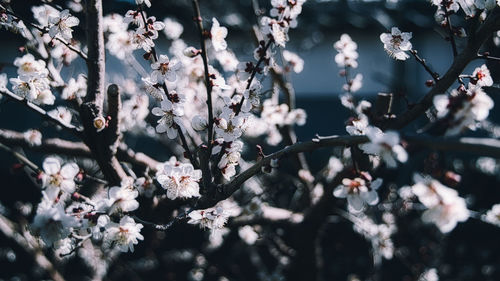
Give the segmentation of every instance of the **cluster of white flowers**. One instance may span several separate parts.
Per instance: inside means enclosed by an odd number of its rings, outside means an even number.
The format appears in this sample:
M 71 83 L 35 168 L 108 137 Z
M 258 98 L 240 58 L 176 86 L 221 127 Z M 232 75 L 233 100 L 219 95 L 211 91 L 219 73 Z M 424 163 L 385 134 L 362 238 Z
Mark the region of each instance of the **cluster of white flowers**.
M 217 154 L 220 153 L 220 150 L 224 150 L 221 159 L 218 164 L 218 167 L 226 180 L 230 180 L 236 173 L 236 168 L 239 164 L 239 161 L 241 157 L 241 152 L 243 148 L 243 142 L 238 140 L 231 142 L 223 142 L 223 140 L 219 140 L 215 142 L 219 145 L 213 150 L 213 154 Z
M 359 56 L 357 49 L 357 44 L 351 38 L 348 34 L 342 34 L 339 41 L 334 43 L 334 47 L 338 53 L 335 57 L 335 61 L 339 68 L 343 68 L 348 67 L 353 68 L 357 68 L 358 64 L 357 60 Z
M 298 15 L 302 12 L 302 6 L 307 0 L 288 1 L 290 0 L 272 0 L 271 2 L 272 8 L 270 12 L 270 17 L 265 16 L 261 18 L 262 31 L 264 35 L 268 35 L 272 37 L 274 41 L 278 46 L 285 47 L 286 43 L 288 40 L 288 29 L 297 27 L 297 19 Z
M 121 219 L 119 224 L 112 221 L 109 215 L 117 214 L 121 215 L 135 210 L 140 206 L 136 199 L 138 192 L 131 179 L 124 180 L 120 186 L 109 188 L 109 192 L 98 193 L 91 199 L 78 194 L 75 179 L 81 180 L 80 168 L 71 161 L 63 165 L 60 159 L 55 157 L 47 157 L 43 163 L 43 171 L 39 177 L 43 186 L 42 200 L 39 204 L 31 227 L 32 231 L 40 236 L 47 246 L 53 246 L 62 254 L 67 254 L 73 250 L 79 242 L 91 237 L 96 240 L 103 239 L 108 247 L 115 245 L 122 251 L 133 250 L 133 245 L 143 238 L 140 232 L 142 225 L 135 223 L 133 219 L 125 215 Z
M 437 10 L 435 14 L 435 18 L 438 23 L 444 24 L 446 19 L 446 14 L 458 12 L 461 7 L 467 17 L 475 17 L 477 10 L 483 11 L 487 11 L 491 10 L 498 4 L 498 0 L 431 0 L 433 5 L 437 6 Z
M 156 178 L 163 188 L 166 190 L 168 198 L 173 200 L 177 198 L 185 198 L 198 197 L 200 196 L 199 189 L 199 182 L 202 176 L 201 170 L 196 169 L 189 163 L 179 163 L 175 157 L 171 157 L 170 160 L 160 165 L 157 169 Z
M 345 178 L 342 180 L 342 184 L 336 187 L 333 192 L 333 196 L 340 198 L 347 198 L 349 209 L 355 212 L 359 212 L 363 210 L 366 204 L 370 205 L 374 205 L 379 202 L 379 198 L 376 190 L 382 185 L 383 181 L 382 179 L 373 180 L 370 174 L 366 172 L 360 172 L 359 177 L 353 178 L 355 179 Z
M 334 47 L 338 53 L 337 53 L 335 57 L 335 61 L 337 65 L 341 70 L 339 74 L 341 77 L 345 77 L 346 82 L 343 86 L 344 94 L 340 96 L 343 105 L 347 108 L 352 110 L 356 108 L 355 104 L 354 99 L 352 94 L 356 92 L 361 89 L 362 85 L 363 75 L 358 72 L 352 79 L 349 72 L 350 68 L 357 68 L 358 64 L 357 60 L 359 56 L 357 50 L 357 45 L 351 38 L 348 34 L 342 34 L 340 40 L 334 43 Z
M 455 190 L 443 185 L 438 181 L 428 176 L 422 176 L 418 174 L 414 174 L 414 180 L 415 184 L 411 187 L 411 191 L 416 195 L 421 203 L 428 209 L 422 215 L 422 221 L 429 223 L 433 223 L 444 233 L 450 232 L 454 229 L 458 222 L 464 222 L 469 218 L 470 214 L 464 199 L 458 196 L 458 192 Z
M 54 104 L 55 98 L 50 89 L 50 82 L 48 78 L 48 71 L 46 67 L 46 63 L 42 60 L 36 60 L 32 54 L 27 54 L 22 57 L 14 59 L 14 65 L 19 68 L 17 70 L 18 78 L 10 78 L 10 82 L 13 86 L 12 87 L 13 92 L 31 102 L 39 104 L 47 104 L 49 105 Z
M 459 134 L 467 128 L 474 130 L 477 123 L 486 119 L 494 105 L 493 101 L 482 89 L 483 86 L 491 86 L 493 81 L 489 71 L 485 64 L 480 67 L 475 69 L 468 87 L 461 86 L 457 89 L 455 89 L 448 95 L 438 95 L 434 97 L 433 102 L 437 112 L 437 116 L 440 122 L 446 125 L 446 130 L 445 135 L 451 136 Z

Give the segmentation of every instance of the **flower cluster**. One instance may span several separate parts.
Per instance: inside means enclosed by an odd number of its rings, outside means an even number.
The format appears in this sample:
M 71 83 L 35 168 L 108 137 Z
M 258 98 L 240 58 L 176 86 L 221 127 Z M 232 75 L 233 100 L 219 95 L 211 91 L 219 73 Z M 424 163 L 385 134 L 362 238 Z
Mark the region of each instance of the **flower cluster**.
M 485 65 L 475 70 L 471 77 L 471 81 L 467 88 L 463 85 L 458 88 L 453 90 L 449 95 L 436 95 L 433 100 L 434 106 L 437 112 L 438 122 L 439 125 L 444 125 L 446 129 L 445 134 L 449 136 L 456 135 L 468 128 L 474 130 L 477 123 L 486 119 L 494 105 L 493 101 L 482 89 L 483 86 L 491 86 L 493 82 L 489 71 Z
M 201 170 L 195 169 L 193 167 L 190 163 L 179 163 L 174 156 L 169 161 L 162 164 L 157 168 L 156 178 L 162 187 L 166 190 L 168 198 L 173 200 L 177 198 L 185 198 L 198 197 L 200 196 L 199 189 L 199 182 L 201 179 Z
M 12 88 L 13 92 L 31 102 L 39 104 L 47 104 L 49 105 L 54 104 L 55 98 L 50 89 L 50 81 L 48 78 L 48 71 L 46 67 L 46 63 L 42 60 L 36 60 L 32 54 L 27 54 L 22 57 L 15 59 L 14 64 L 18 69 L 17 70 L 18 78 L 10 78 L 10 82 L 13 86 Z

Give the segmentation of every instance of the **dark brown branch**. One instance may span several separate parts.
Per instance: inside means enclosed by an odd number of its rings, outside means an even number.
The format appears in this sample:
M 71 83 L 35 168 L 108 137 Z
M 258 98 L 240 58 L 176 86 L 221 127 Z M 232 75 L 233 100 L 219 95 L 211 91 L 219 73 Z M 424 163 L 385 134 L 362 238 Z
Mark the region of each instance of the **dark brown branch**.
M 439 79 L 439 74 L 431 70 L 429 66 L 427 65 L 426 61 L 419 56 L 416 50 L 410 50 L 410 52 L 414 57 L 424 68 L 431 76 L 434 80 L 436 83 Z
M 15 223 L 11 221 L 6 217 L 0 214 L 0 231 L 5 237 L 19 246 L 19 248 L 25 251 L 28 257 L 31 257 L 38 266 L 49 274 L 52 279 L 56 281 L 65 281 L 64 277 L 61 275 L 50 261 L 43 253 L 41 249 L 34 248 L 30 242 L 34 242 L 28 240 L 27 235 L 22 235 L 15 229 L 21 229 Z
M 48 154 L 59 154 L 78 157 L 94 158 L 89 148 L 82 142 L 74 142 L 56 138 L 42 139 L 42 143 L 39 145 L 33 145 L 25 139 L 23 133 L 2 129 L 0 129 L 0 142 L 9 145 L 16 146 L 33 151 Z M 156 170 L 157 165 L 161 163 L 141 152 L 136 152 L 129 148 L 124 144 L 120 144 L 117 151 L 117 156 L 118 160 L 127 162 L 142 167 L 148 167 L 152 170 Z
M 299 142 L 264 157 L 249 168 L 238 175 L 230 182 L 219 187 L 219 191 L 214 198 L 209 198 L 205 196 L 200 199 L 197 208 L 205 208 L 213 206 L 218 202 L 227 198 L 239 189 L 242 184 L 255 175 L 259 173 L 264 166 L 269 164 L 272 159 L 278 160 L 284 157 L 302 152 L 312 151 L 323 147 L 346 146 L 353 146 L 368 142 L 370 140 L 365 136 L 338 136 L 318 137 L 310 141 L 304 142 Z M 433 149 L 445 151 L 463 152 L 500 158 L 500 141 L 493 139 L 467 138 L 446 138 L 423 136 L 402 136 L 408 143 L 426 147 Z
M 35 164 L 23 155 L 13 150 L 9 147 L 0 142 L 0 149 L 1 149 L 9 153 L 10 153 L 23 164 L 30 168 L 32 170 L 37 173 L 41 173 L 42 172 L 40 168 Z
M 86 3 L 86 13 L 87 17 L 86 19 L 88 54 L 87 66 L 88 70 L 88 79 L 87 94 L 84 101 L 87 102 L 91 102 L 95 104 L 100 114 L 103 108 L 105 75 L 105 56 L 104 41 L 102 17 L 102 0 L 88 0 Z
M 440 151 L 448 151 L 468 153 L 480 156 L 486 156 L 500 159 L 500 140 L 488 138 L 441 138 L 421 136 L 404 136 L 403 138 L 409 143 L 416 146 L 421 146 Z
M 302 152 L 311 151 L 322 147 L 335 146 L 346 146 L 360 144 L 368 141 L 367 136 L 333 136 L 329 137 L 320 137 L 307 142 L 298 142 L 294 144 L 267 156 L 258 161 L 252 166 L 237 176 L 230 182 L 224 185 L 220 186 L 220 192 L 213 198 L 202 197 L 198 203 L 198 208 L 205 208 L 213 206 L 218 202 L 227 198 L 237 191 L 244 182 L 260 172 L 263 166 L 269 164 L 271 160 L 275 159 L 277 160 L 286 156 Z
M 445 2 L 443 2 L 443 8 L 445 12 L 447 29 L 449 34 L 449 39 L 451 43 L 453 54 L 455 58 L 458 54 L 456 43 L 453 30 L 453 26 L 451 24 L 450 14 L 447 9 Z
M 205 83 L 207 95 L 208 120 L 208 140 L 209 154 L 211 154 L 212 145 L 213 139 L 213 131 L 214 121 L 212 103 L 212 83 L 210 80 L 210 76 L 209 72 L 207 50 L 206 46 L 205 37 L 202 19 L 200 10 L 198 0 L 193 0 L 192 3 L 194 11 L 194 20 L 196 23 L 198 29 L 201 47 L 201 55 L 204 67 Z
M 115 153 L 118 146 L 120 135 L 121 135 L 119 113 L 121 109 L 121 100 L 118 86 L 115 84 L 111 84 L 113 85 L 108 86 L 107 92 L 108 102 L 108 109 L 107 113 L 109 119 L 107 131 L 108 137 L 108 142 L 113 152 Z
M 94 157 L 107 180 L 112 185 L 118 185 L 127 175 L 121 166 L 115 155 L 116 151 L 116 137 L 108 137 L 111 135 L 116 136 L 116 131 L 118 127 L 118 117 L 113 121 L 114 132 L 109 133 L 113 128 L 106 128 L 102 131 L 97 130 L 94 123 L 95 118 L 102 117 L 104 94 L 105 72 L 105 59 L 102 11 L 102 0 L 88 0 L 86 4 L 87 12 L 87 30 L 88 56 L 89 60 L 87 61 L 88 75 L 87 94 L 82 105 L 80 107 L 80 114 L 84 128 L 84 141 L 91 150 Z M 119 104 L 116 100 L 120 96 L 116 95 L 114 104 L 115 108 L 109 108 L 117 116 L 118 116 Z M 113 106 L 113 100 L 110 105 Z
M 455 58 L 453 63 L 448 70 L 435 85 L 425 96 L 421 101 L 393 121 L 386 124 L 382 127 L 397 129 L 402 128 L 422 115 L 432 106 L 434 96 L 445 92 L 454 82 L 468 64 L 477 57 L 477 54 L 480 48 L 485 41 L 492 36 L 492 33 L 500 28 L 500 7 L 496 7 L 489 15 L 483 24 L 478 30 L 469 40 L 465 49 Z
M 91 157 L 91 153 L 88 147 L 82 142 L 72 142 L 57 138 L 42 139 L 41 145 L 33 145 L 26 140 L 23 133 L 2 129 L 0 129 L 0 142 L 9 145 L 17 146 L 35 151 L 49 154 L 53 153 L 67 155 L 83 157 Z

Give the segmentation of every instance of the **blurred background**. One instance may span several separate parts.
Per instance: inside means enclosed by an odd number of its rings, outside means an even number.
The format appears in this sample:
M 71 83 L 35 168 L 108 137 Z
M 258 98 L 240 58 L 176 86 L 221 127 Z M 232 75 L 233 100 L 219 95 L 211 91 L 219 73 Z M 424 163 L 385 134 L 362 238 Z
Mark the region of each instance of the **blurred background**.
M 299 140 L 309 140 L 315 135 L 346 134 L 344 125 L 350 113 L 341 106 L 339 99 L 344 81 L 334 60 L 336 52 L 333 45 L 343 33 L 348 33 L 358 45 L 359 67 L 351 72 L 364 74 L 363 86 L 357 95 L 373 102 L 378 92 L 394 93 L 394 112 L 400 112 L 406 108 L 405 98 L 415 103 L 428 91 L 424 81 L 431 78 L 414 59 L 403 62 L 392 60 L 384 51 L 379 35 L 396 25 L 403 31 L 413 33 L 412 45 L 434 70 L 443 75 L 453 60 L 450 44 L 444 38 L 441 27 L 434 20 L 435 7 L 427 0 L 351 0 L 307 0 L 299 19 L 299 26 L 291 31 L 287 49 L 300 55 L 305 62 L 303 72 L 290 76 L 297 95 L 297 107 L 305 109 L 308 114 L 306 126 L 296 128 Z M 426 267 L 437 267 L 442 280 L 500 280 L 500 232 L 496 227 L 472 219 L 461 225 L 447 238 L 431 227 L 422 229 L 420 225 L 399 223 L 400 231 L 394 239 L 404 258 L 384 262 L 377 276 L 383 280 L 415 280 L 415 273 Z M 108 280 L 187 280 L 195 258 L 191 252 L 176 251 L 182 248 L 198 248 L 203 232 L 188 226 L 182 226 L 169 234 L 151 232 L 144 235 L 153 242 L 140 244 L 135 255 L 127 254 L 114 268 Z M 368 244 L 360 235 L 353 235 L 351 223 L 332 217 L 336 224 L 326 224 L 323 234 L 325 267 L 322 273 L 324 280 L 364 280 L 374 277 L 374 272 Z M 268 11 L 270 2 L 262 0 L 200 0 L 202 14 L 208 27 L 213 16 L 223 25 L 229 28 L 228 45 L 236 54 L 240 61 L 250 58 L 255 46 L 251 29 L 256 22 L 252 1 L 258 2 L 261 9 Z M 500 191 L 498 166 L 488 175 L 478 169 L 474 157 L 460 153 L 457 157 L 442 157 L 442 164 L 462 174 L 463 180 L 459 188 L 461 194 L 475 194 L 467 199 L 472 209 L 483 210 L 500 201 Z M 208 270 L 204 280 L 220 280 L 216 277 L 223 274 L 233 280 L 257 280 L 257 274 L 251 266 L 246 248 L 233 234 L 224 246 L 207 256 Z M 0 155 L 0 188 L 4 191 L 0 197 L 0 212 L 6 212 L 20 201 L 36 203 L 40 198 L 35 188 L 21 188 L 33 185 L 24 174 L 13 171 L 12 166 L 15 160 L 2 151 Z M 5 239 L 0 236 L 0 280 L 34 280 L 47 278 L 30 271 L 33 267 L 29 258 Z M 151 0 L 153 8 L 147 11 L 148 15 L 159 18 L 172 17 L 184 25 L 184 34 L 180 37 L 190 45 L 199 45 L 192 19 L 191 0 Z M 39 117 L 20 106 L 2 99 L 0 107 L 0 128 L 24 131 L 39 123 Z M 1 29 L 0 61 L 3 71 L 12 77 L 16 70 L 12 63 L 24 42 L 19 37 Z M 135 6 L 135 2 L 128 0 L 104 0 L 104 14 L 115 13 L 124 14 Z M 12 4 L 18 13 L 27 18 L 33 18 L 29 7 L 40 1 L 25 0 L 21 1 L 11 0 Z M 109 54 L 106 64 L 108 75 L 126 75 L 120 61 Z M 410 168 L 403 171 L 389 171 L 385 176 L 397 183 L 410 183 L 411 175 Z M 328 158 L 324 152 L 308 154 L 313 171 L 317 171 L 327 163 Z M 73 280 L 87 280 L 79 274 L 86 274 L 87 269 L 76 261 L 69 261 L 75 263 L 66 274 Z M 79 59 L 63 71 L 63 75 L 72 76 L 86 72 L 86 67 Z M 154 152 L 159 160 L 167 160 L 169 155 L 154 150 L 147 141 L 136 141 L 137 150 Z M 421 167 L 431 154 L 427 151 L 413 153 L 415 168 Z M 156 44 L 160 53 L 167 52 L 170 43 L 161 35 Z M 487 63 L 497 86 L 500 68 L 498 63 Z M 415 132 L 427 122 L 423 118 L 407 127 L 406 131 Z M 496 103 L 500 103 L 498 88 L 494 87 L 487 90 Z M 500 52 L 490 39 L 485 47 L 498 56 Z M 489 120 L 500 121 L 500 110 L 492 109 Z M 469 74 L 484 61 L 476 61 L 464 71 Z M 43 136 L 53 136 L 62 134 L 55 130 L 50 130 Z M 80 32 L 75 36 L 84 42 L 84 34 Z M 34 155 L 34 161 L 41 161 L 41 155 Z M 398 186 L 386 187 L 386 194 Z M 270 271 L 275 265 L 271 263 L 266 265 Z M 143 51 L 137 51 L 136 55 L 139 60 Z M 458 39 L 459 48 L 466 42 Z M 487 135 L 482 130 L 474 135 Z M 67 1 L 52 1 L 59 4 Z

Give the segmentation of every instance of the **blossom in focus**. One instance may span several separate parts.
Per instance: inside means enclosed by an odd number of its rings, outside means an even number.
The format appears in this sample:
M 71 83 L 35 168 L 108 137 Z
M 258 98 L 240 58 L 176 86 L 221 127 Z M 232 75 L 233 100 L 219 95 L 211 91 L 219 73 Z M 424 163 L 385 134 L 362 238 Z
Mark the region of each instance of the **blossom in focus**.
M 72 31 L 73 33 L 72 27 L 79 25 L 79 19 L 71 15 L 67 9 L 60 12 L 59 16 L 53 16 L 49 18 L 49 23 L 52 25 L 49 30 L 49 35 L 53 38 L 60 34 L 65 40 L 70 40 L 72 37 Z
M 207 228 L 212 230 L 219 229 L 223 228 L 228 219 L 229 215 L 228 213 L 224 211 L 223 207 L 219 206 L 214 207 L 202 210 L 194 210 L 188 214 L 189 219 L 188 223 L 193 224 L 198 224 L 202 228 Z
M 171 139 L 175 139 L 177 136 L 177 130 L 178 126 L 181 130 L 185 130 L 180 117 L 184 115 L 184 112 L 181 106 L 176 106 L 169 100 L 163 100 L 161 103 L 161 108 L 155 106 L 152 110 L 152 114 L 156 116 L 162 117 L 157 121 L 158 125 L 156 127 L 156 132 L 161 133 L 167 132 L 167 136 Z
M 198 197 L 200 196 L 199 189 L 199 182 L 202 176 L 201 170 L 196 169 L 189 163 L 179 163 L 179 165 L 173 165 L 169 162 L 167 162 L 158 170 L 156 177 L 161 186 L 166 190 L 168 198 L 173 200 L 177 198 L 185 198 Z
M 153 71 L 151 74 L 151 82 L 156 83 L 164 83 L 165 79 L 173 83 L 176 79 L 176 71 L 180 69 L 181 65 L 177 62 L 169 60 L 168 56 L 164 55 L 160 55 L 160 56 L 157 62 L 150 64 Z
M 138 191 L 134 188 L 132 180 L 126 179 L 121 182 L 121 186 L 116 186 L 110 188 L 108 193 L 109 197 L 105 202 L 105 206 L 102 206 L 107 210 L 110 215 L 117 212 L 128 212 L 136 210 L 140 206 L 136 199 L 138 195 Z
M 68 193 L 71 193 L 75 191 L 75 187 L 74 177 L 79 173 L 79 168 L 77 164 L 72 162 L 61 165 L 61 161 L 55 157 L 47 157 L 43 163 L 43 167 L 44 173 L 42 176 L 42 184 L 44 188 L 53 188 L 60 189 Z
M 376 191 L 382 184 L 382 179 L 377 179 L 371 182 L 371 177 L 366 172 L 362 176 L 353 179 L 345 178 L 342 180 L 342 184 L 336 187 L 333 192 L 333 196 L 340 198 L 347 198 L 348 204 L 354 211 L 358 212 L 362 210 L 366 204 L 370 205 L 374 205 L 378 203 L 379 199 L 378 195 Z
M 110 222 L 106 227 L 106 230 L 104 236 L 105 241 L 110 244 L 114 242 L 121 252 L 134 252 L 134 245 L 138 244 L 138 240 L 143 240 L 144 238 L 140 232 L 144 225 L 135 222 L 130 216 L 125 216 L 121 218 L 119 223 Z
M 492 78 L 489 70 L 485 64 L 482 65 L 482 66 L 475 69 L 472 75 L 473 79 L 471 83 L 475 84 L 480 87 L 487 86 L 492 86 L 493 84 L 493 80 Z
M 405 60 L 409 58 L 409 55 L 405 52 L 412 49 L 412 45 L 410 41 L 409 41 L 412 37 L 412 33 L 405 32 L 401 32 L 396 26 L 391 29 L 391 33 L 383 33 L 380 35 L 380 39 L 384 45 L 385 51 L 393 58 L 400 60 Z

